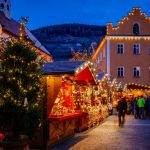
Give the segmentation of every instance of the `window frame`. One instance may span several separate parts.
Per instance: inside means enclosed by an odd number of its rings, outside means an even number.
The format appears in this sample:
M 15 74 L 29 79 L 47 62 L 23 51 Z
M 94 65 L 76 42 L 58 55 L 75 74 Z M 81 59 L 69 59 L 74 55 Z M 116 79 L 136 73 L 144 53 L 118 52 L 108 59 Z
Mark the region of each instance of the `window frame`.
M 141 53 L 141 47 L 140 43 L 134 43 L 133 46 L 133 54 L 136 55 L 140 55 Z M 136 47 L 136 51 L 134 50 L 134 46 L 139 46 L 138 47 L 139 49 L 138 50 L 138 54 L 137 51 L 137 47 Z M 135 54 L 135 52 L 136 52 L 136 53 Z
M 117 43 L 117 54 L 124 54 L 124 43 Z M 120 50 L 119 49 L 118 45 L 119 47 L 119 45 L 122 46 L 122 51 L 120 46 Z
M 123 78 L 125 75 L 125 71 L 124 66 L 118 66 L 117 69 L 117 77 L 119 78 Z M 119 69 L 120 69 L 120 70 L 119 71 Z M 122 69 L 124 70 L 121 70 Z
M 10 8 L 8 4 L 7 5 L 7 10 L 10 11 Z
M 135 35 L 139 35 L 140 33 L 140 24 L 138 23 L 134 23 L 133 26 L 133 33 Z M 135 29 L 134 29 L 136 24 L 137 26 L 138 24 L 138 33 L 136 33 L 136 29 Z M 137 28 L 137 27 L 136 26 L 136 28 Z M 135 33 L 134 31 L 135 30 Z
M 134 66 L 133 69 L 133 77 L 136 78 L 140 78 L 141 76 L 141 67 L 139 66 Z M 138 70 L 139 72 L 138 74 L 137 72 Z M 138 67 L 139 69 L 140 70 L 137 69 Z M 136 69 L 137 70 L 135 70 L 135 69 Z M 136 74 L 135 72 L 136 71 Z
M 4 3 L 0 3 L 0 9 L 4 10 L 5 6 Z

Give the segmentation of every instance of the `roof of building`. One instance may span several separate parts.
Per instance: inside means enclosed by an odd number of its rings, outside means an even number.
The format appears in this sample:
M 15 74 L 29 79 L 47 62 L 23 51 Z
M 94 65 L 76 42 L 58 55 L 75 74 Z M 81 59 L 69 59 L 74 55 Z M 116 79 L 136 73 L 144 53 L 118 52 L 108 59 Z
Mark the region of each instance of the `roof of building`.
M 19 35 L 20 23 L 19 23 L 13 19 L 8 19 L 10 18 L 5 17 L 4 13 L 0 12 L 0 24 L 4 30 L 5 30 L 11 34 L 13 34 L 13 35 L 18 37 Z M 36 38 L 27 28 L 26 29 L 25 31 L 30 40 L 35 44 L 35 46 L 45 53 L 49 55 L 51 54 L 46 50 L 46 49 Z
M 64 73 L 70 74 L 74 74 L 76 69 L 83 65 L 85 62 L 86 61 L 71 61 L 73 62 L 65 61 L 60 62 L 62 61 L 58 62 L 50 62 L 43 65 L 42 68 L 43 74 L 66 74 Z
M 98 80 L 102 80 L 106 74 L 107 73 L 102 72 L 97 74 L 99 75 L 97 76 Z

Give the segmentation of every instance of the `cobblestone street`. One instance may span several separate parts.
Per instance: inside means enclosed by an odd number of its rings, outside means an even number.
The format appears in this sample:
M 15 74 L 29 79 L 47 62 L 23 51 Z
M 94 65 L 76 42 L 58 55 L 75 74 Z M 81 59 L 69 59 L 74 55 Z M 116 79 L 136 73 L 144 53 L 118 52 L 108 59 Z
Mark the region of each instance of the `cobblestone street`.
M 97 127 L 93 129 L 91 129 L 82 133 L 77 134 L 73 137 L 70 139 L 63 142 L 63 143 L 51 148 L 51 150 L 150 150 L 150 120 L 142 120 L 136 119 L 135 120 L 133 116 L 126 116 L 126 122 L 124 126 L 125 127 L 118 127 L 118 123 L 116 114 L 106 119 L 102 124 Z

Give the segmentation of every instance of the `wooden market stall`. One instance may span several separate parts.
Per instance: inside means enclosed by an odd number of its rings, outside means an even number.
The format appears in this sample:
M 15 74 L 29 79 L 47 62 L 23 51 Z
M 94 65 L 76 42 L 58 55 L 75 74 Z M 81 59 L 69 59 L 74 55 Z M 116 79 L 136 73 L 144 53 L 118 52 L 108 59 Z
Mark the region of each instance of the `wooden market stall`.
M 87 92 L 91 96 L 91 89 L 92 91 L 94 85 L 96 85 L 96 76 L 92 70 L 90 66 L 90 62 L 77 61 L 75 62 L 58 62 L 48 63 L 44 65 L 43 69 L 44 75 L 46 79 L 47 93 L 47 116 L 49 124 L 48 129 L 49 135 L 48 133 L 47 146 L 51 146 L 61 141 L 74 135 L 75 131 L 79 132 L 88 128 L 89 124 L 88 123 L 89 117 L 87 111 L 84 109 L 87 109 L 87 105 L 91 106 L 92 97 L 89 97 L 88 98 Z
M 98 74 L 99 86 L 101 89 L 102 93 L 101 97 L 103 97 L 103 101 L 104 99 L 105 103 L 110 104 L 115 108 L 118 103 L 118 102 L 120 99 L 120 98 L 122 95 L 125 85 L 125 84 L 121 82 L 116 82 L 118 81 L 114 78 L 111 78 L 110 75 L 109 75 L 105 73 L 102 72 Z
M 41 144 L 46 147 L 50 147 L 68 138 L 69 138 L 75 134 L 75 132 L 80 132 L 86 130 L 91 127 L 97 125 L 109 115 L 107 101 L 108 103 L 108 97 L 110 93 L 110 86 L 108 76 L 104 76 L 99 82 L 94 68 L 91 62 L 79 61 L 73 62 L 55 62 L 47 63 L 42 67 L 43 73 L 43 80 L 46 84 L 46 100 L 43 105 L 44 109 L 44 120 L 42 128 L 39 128 L 37 138 L 36 147 L 40 147 Z

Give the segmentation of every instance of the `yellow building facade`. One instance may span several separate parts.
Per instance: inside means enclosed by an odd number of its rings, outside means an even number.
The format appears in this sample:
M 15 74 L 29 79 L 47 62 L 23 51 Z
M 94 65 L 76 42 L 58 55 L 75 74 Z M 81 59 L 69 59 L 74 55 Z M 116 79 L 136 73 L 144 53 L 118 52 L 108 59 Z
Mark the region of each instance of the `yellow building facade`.
M 107 24 L 107 34 L 102 41 L 99 46 L 96 52 L 93 56 L 93 60 L 97 66 L 98 70 L 104 72 L 108 74 L 112 77 L 117 79 L 120 82 L 129 83 L 133 83 L 146 85 L 150 85 L 150 17 L 147 17 L 146 14 L 141 12 L 140 8 L 133 8 L 133 10 L 130 14 L 129 12 L 127 17 L 123 18 L 121 22 L 118 22 L 118 25 L 115 27 L 110 23 Z

